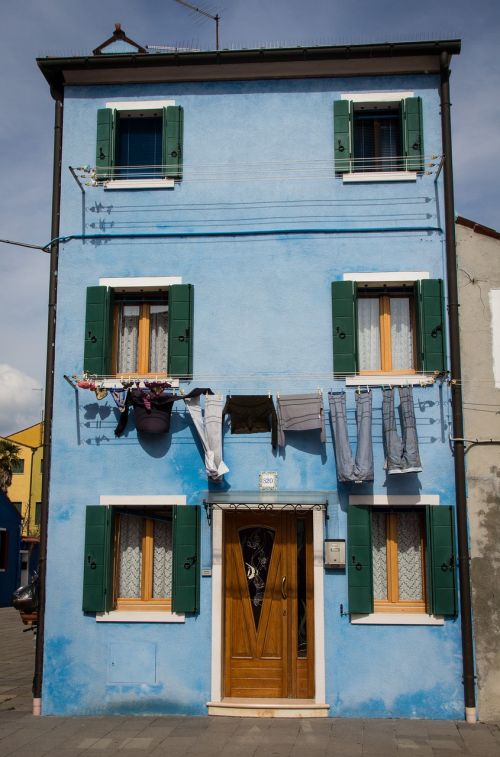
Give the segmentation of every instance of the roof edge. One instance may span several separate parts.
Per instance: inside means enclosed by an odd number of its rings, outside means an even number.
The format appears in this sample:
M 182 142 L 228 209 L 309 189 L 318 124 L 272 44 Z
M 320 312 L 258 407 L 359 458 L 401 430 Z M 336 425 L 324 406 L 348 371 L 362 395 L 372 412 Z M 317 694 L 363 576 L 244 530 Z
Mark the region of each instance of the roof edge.
M 475 222 L 469 219 L 467 219 L 461 216 L 456 216 L 456 223 L 460 225 L 471 229 L 475 232 L 496 239 L 500 239 L 500 232 L 494 229 Z
M 412 56 L 438 56 L 443 52 L 451 56 L 461 52 L 461 39 L 428 41 L 362 44 L 333 46 L 312 46 L 206 51 L 192 51 L 168 53 L 123 53 L 77 57 L 45 57 L 36 59 L 37 64 L 50 86 L 56 89 L 64 85 L 64 71 L 84 70 L 93 71 L 116 69 L 142 69 L 161 67 L 166 71 L 186 66 L 200 67 L 200 79 L 203 79 L 203 67 L 212 65 L 223 66 L 231 64 L 244 64 L 254 71 L 259 65 L 288 62 L 338 61 L 355 60 L 359 61 L 384 58 L 402 58 Z M 211 76 L 207 75 L 205 79 L 209 80 Z

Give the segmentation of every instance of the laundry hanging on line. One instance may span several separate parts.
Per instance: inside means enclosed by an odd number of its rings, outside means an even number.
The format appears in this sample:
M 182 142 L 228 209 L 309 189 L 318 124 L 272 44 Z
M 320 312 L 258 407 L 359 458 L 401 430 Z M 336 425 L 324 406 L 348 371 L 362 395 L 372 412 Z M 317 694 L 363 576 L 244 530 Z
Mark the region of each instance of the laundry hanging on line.
M 124 433 L 128 420 L 128 410 L 133 406 L 136 427 L 137 431 L 152 434 L 159 434 L 169 432 L 171 416 L 174 403 L 179 400 L 198 396 L 202 394 L 214 394 L 210 388 L 197 388 L 185 395 L 166 393 L 157 394 L 152 391 L 140 389 L 130 389 L 127 396 L 125 412 L 121 413 L 119 421 L 114 433 L 118 438 Z
M 323 401 L 322 393 L 297 394 L 278 396 L 277 403 L 278 437 L 278 446 L 285 447 L 285 432 L 299 432 L 319 429 L 321 443 L 326 441 Z
M 362 393 L 358 391 L 355 396 L 356 406 L 357 441 L 355 459 L 352 454 L 347 431 L 346 400 L 345 392 L 337 393 L 329 392 L 329 400 L 335 448 L 337 475 L 338 481 L 360 483 L 374 480 L 374 470 L 372 436 L 372 391 Z
M 222 459 L 222 413 L 224 400 L 222 396 L 206 395 L 204 413 L 201 405 L 201 394 L 193 397 L 185 396 L 186 407 L 200 439 L 205 453 L 205 466 L 208 477 L 212 480 L 219 481 L 225 473 L 229 472 L 229 469 Z
M 226 397 L 226 403 L 223 410 L 223 419 L 229 414 L 231 421 L 231 434 L 251 434 L 272 431 L 272 449 L 277 448 L 277 416 L 272 397 L 263 395 L 234 395 Z

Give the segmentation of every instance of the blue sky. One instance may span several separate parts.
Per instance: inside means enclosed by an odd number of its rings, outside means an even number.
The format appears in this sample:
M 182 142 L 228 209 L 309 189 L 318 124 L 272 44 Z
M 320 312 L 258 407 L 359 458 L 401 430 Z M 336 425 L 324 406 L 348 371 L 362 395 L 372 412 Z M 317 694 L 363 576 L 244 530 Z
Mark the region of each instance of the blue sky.
M 497 52 L 500 33 L 500 2 L 496 0 L 419 0 L 348 0 L 192 0 L 194 4 L 221 15 L 221 47 L 256 47 L 276 44 L 299 45 L 425 40 L 461 37 L 463 42 L 462 53 L 452 61 L 452 86 L 455 189 L 456 213 L 500 230 L 498 178 L 500 174 L 500 57 Z M 53 105 L 47 86 L 36 65 L 36 56 L 87 54 L 111 34 L 115 22 L 120 22 L 127 34 L 141 44 L 161 44 L 207 48 L 215 46 L 214 23 L 169 0 L 2 0 L 0 13 L 1 101 L 0 137 L 2 165 L 0 176 L 0 237 L 40 244 L 49 241 L 53 129 Z M 0 245 L 0 279 L 2 286 L 0 301 L 0 436 L 37 421 L 40 415 L 40 392 L 32 390 L 44 385 L 48 276 L 48 255 L 22 248 Z

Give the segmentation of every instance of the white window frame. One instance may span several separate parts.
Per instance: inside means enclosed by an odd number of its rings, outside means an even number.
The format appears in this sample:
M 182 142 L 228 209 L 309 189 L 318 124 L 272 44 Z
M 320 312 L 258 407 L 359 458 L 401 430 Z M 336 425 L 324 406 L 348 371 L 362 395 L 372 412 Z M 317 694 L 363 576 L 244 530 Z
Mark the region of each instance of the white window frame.
M 358 625 L 405 625 L 438 626 L 444 625 L 444 617 L 426 613 L 393 613 L 376 612 L 367 614 L 351 613 L 351 624 Z M 382 494 L 364 495 L 349 495 L 349 506 L 362 505 L 373 507 L 398 507 L 439 506 L 440 502 L 440 495 L 422 493 L 414 495 L 386 495 Z
M 185 614 L 168 611 L 135 611 L 111 610 L 110 612 L 96 613 L 96 622 L 146 623 L 185 623 Z M 100 495 L 99 505 L 113 507 L 146 507 L 171 506 L 176 505 L 185 506 L 187 502 L 186 495 L 108 495 Z
M 403 182 L 416 181 L 417 177 L 417 172 L 409 171 L 378 171 L 374 172 L 351 172 L 342 174 L 343 183 L 396 182 Z M 350 101 L 354 103 L 373 104 L 385 103 L 389 104 L 398 103 L 402 100 L 414 96 L 414 91 L 380 92 L 368 91 L 364 92 L 346 93 L 341 95 L 341 99 Z
M 106 102 L 105 107 L 119 112 L 124 115 L 130 114 L 149 113 L 156 111 L 160 111 L 164 107 L 175 105 L 175 100 L 167 99 L 169 100 L 142 100 L 120 101 L 112 101 Z M 109 179 L 104 182 L 104 187 L 106 190 L 141 189 L 170 189 L 174 187 L 175 183 L 174 179 L 165 178 L 155 179 Z
M 183 283 L 183 276 L 173 276 L 171 277 L 104 277 L 99 279 L 99 286 L 105 286 L 110 288 L 119 292 L 136 292 L 167 291 L 170 286 Z M 113 378 L 102 379 L 102 386 L 110 388 L 115 387 L 119 379 Z M 179 379 L 167 379 L 172 387 L 179 387 Z
M 378 271 L 374 272 L 347 272 L 343 274 L 343 281 L 352 281 L 360 284 L 365 283 L 376 285 L 390 284 L 396 286 L 406 283 L 414 283 L 419 280 L 429 279 L 431 274 L 427 271 Z M 402 375 L 388 374 L 358 375 L 346 376 L 345 381 L 346 386 L 379 386 L 384 383 L 393 386 L 423 386 L 435 384 L 435 377 L 433 373 L 427 374 L 412 374 Z

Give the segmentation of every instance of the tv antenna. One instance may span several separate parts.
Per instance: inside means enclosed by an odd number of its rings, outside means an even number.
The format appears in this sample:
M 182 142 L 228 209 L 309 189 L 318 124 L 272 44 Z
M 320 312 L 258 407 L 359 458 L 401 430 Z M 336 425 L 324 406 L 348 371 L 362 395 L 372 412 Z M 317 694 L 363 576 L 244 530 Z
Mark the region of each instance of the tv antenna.
M 184 6 L 199 14 L 209 18 L 215 21 L 216 27 L 216 50 L 219 50 L 219 24 L 220 18 L 219 14 L 213 15 L 207 11 L 201 8 L 195 6 L 191 4 L 185 0 L 175 0 L 175 2 Z

